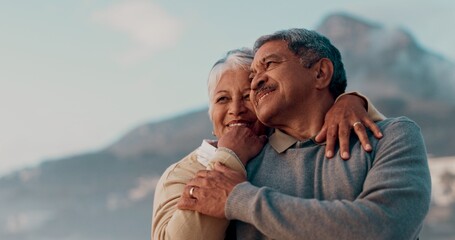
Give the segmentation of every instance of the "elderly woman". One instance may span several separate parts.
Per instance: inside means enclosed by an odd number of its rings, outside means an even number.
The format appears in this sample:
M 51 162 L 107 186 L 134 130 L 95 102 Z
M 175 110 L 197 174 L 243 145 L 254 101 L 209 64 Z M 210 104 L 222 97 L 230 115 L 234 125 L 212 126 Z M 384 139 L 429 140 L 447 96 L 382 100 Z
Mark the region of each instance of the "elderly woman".
M 229 223 L 227 220 L 210 217 L 197 212 L 180 210 L 176 207 L 182 195 L 187 182 L 195 176 L 198 171 L 206 169 L 213 169 L 214 163 L 219 162 L 241 174 L 246 175 L 245 162 L 241 162 L 239 159 L 250 159 L 255 156 L 243 156 L 235 161 L 227 161 L 229 149 L 225 147 L 227 143 L 222 138 L 227 134 L 235 134 L 255 140 L 249 147 L 259 150 L 263 147 L 268 129 L 258 121 L 249 98 L 250 88 L 249 69 L 253 59 L 253 52 L 248 49 L 239 49 L 228 52 L 225 57 L 215 63 L 209 75 L 208 84 L 209 106 L 209 115 L 213 125 L 213 132 L 219 141 L 204 140 L 200 147 L 178 162 L 172 165 L 163 173 L 156 187 L 154 201 L 152 227 L 152 239 L 225 239 Z M 340 133 L 351 131 L 351 120 L 362 120 L 362 125 L 354 128 L 365 149 L 369 150 L 369 144 L 363 125 L 368 127 L 374 132 L 376 137 L 380 137 L 380 132 L 373 121 L 384 118 L 372 105 L 368 105 L 368 116 L 364 105 L 365 101 L 363 97 L 359 97 L 355 94 L 344 94 L 338 98 L 336 103 L 326 116 L 326 123 L 316 140 L 324 140 L 327 133 L 327 152 L 333 152 L 334 144 L 338 129 Z M 347 149 L 349 134 L 340 134 L 340 148 Z

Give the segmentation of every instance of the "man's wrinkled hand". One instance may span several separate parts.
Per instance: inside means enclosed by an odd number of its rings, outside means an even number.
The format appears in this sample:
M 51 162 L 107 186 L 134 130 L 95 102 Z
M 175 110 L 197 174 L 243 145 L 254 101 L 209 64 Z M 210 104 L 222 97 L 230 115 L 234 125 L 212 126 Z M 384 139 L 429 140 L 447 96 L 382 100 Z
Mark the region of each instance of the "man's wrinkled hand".
M 216 163 L 214 170 L 205 170 L 199 171 L 193 179 L 188 182 L 178 203 L 177 207 L 182 210 L 193 210 L 209 216 L 220 218 L 225 218 L 225 205 L 228 197 L 234 187 L 240 183 L 246 181 L 246 177 L 241 173 L 234 171 L 219 163 Z M 192 195 L 189 194 L 191 190 Z

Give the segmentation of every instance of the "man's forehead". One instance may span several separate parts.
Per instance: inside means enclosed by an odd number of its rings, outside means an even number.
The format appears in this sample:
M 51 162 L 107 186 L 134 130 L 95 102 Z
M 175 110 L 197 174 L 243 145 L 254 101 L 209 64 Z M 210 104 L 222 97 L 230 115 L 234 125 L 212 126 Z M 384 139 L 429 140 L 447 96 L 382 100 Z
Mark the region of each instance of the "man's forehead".
M 254 62 L 265 60 L 263 59 L 271 55 L 278 55 L 276 56 L 283 55 L 288 50 L 287 43 L 286 41 L 282 40 L 273 40 L 275 41 L 270 41 L 263 44 L 257 51 L 254 57 Z
M 284 58 L 287 53 L 288 55 L 289 50 L 287 44 L 287 42 L 283 40 L 275 40 L 264 43 L 256 52 L 250 69 L 253 72 L 255 67 L 258 67 L 263 64 L 267 59 L 274 58 Z

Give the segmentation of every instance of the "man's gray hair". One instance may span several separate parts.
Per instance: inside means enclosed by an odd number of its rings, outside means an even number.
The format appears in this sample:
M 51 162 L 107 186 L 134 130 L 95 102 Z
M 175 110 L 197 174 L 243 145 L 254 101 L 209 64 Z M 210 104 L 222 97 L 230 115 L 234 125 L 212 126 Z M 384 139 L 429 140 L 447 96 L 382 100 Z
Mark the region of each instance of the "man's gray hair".
M 213 66 L 209 74 L 207 85 L 208 89 L 209 103 L 209 116 L 211 120 L 212 107 L 213 103 L 212 99 L 214 95 L 214 91 L 220 80 L 222 75 L 229 70 L 244 70 L 249 71 L 254 56 L 252 50 L 248 48 L 238 48 L 240 49 L 235 49 L 227 52 L 224 57 L 217 61 Z
M 270 41 L 283 40 L 287 42 L 289 50 L 301 59 L 302 64 L 306 67 L 309 68 L 322 58 L 326 58 L 330 59 L 334 66 L 334 70 L 329 89 L 332 95 L 335 99 L 345 91 L 347 83 L 346 80 L 346 75 L 343 64 L 341 59 L 341 55 L 337 48 L 331 44 L 330 40 L 317 32 L 305 29 L 294 28 L 292 29 L 278 31 L 272 34 L 260 37 L 254 44 L 254 54 L 261 46 Z

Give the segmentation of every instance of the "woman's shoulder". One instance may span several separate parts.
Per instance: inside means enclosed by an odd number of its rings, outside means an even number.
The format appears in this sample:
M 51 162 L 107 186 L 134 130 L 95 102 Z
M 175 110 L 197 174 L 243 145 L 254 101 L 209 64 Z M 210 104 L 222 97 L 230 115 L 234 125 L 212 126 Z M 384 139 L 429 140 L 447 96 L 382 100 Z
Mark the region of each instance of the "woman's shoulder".
M 192 179 L 195 174 L 199 171 L 205 169 L 205 165 L 204 167 L 197 159 L 197 154 L 196 149 L 189 154 L 177 162 L 168 167 L 163 174 L 162 177 L 163 180 L 171 180 L 175 181 L 182 180 L 186 180 Z

